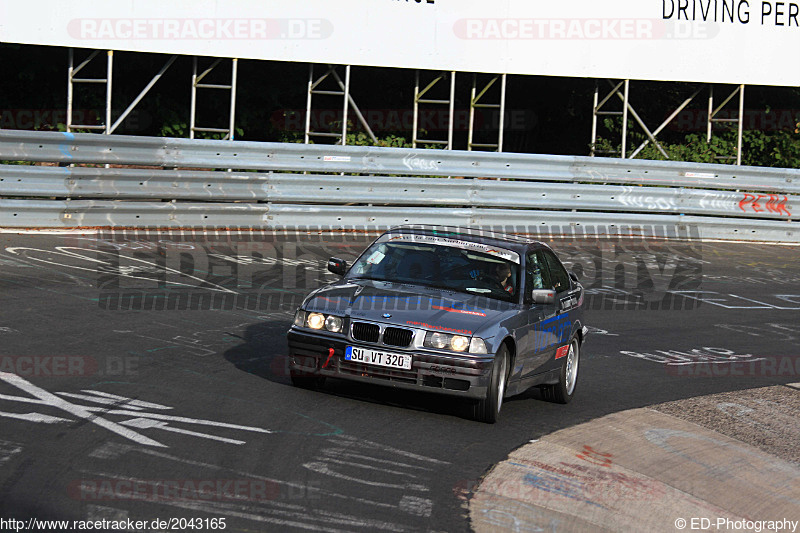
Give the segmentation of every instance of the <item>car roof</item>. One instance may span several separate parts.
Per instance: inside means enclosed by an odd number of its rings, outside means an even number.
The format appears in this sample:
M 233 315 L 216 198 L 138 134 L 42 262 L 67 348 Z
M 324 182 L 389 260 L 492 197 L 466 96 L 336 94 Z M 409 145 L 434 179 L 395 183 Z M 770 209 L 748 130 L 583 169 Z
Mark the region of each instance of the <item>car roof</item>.
M 530 244 L 542 244 L 541 242 L 518 235 L 477 228 L 468 227 L 433 225 L 403 225 L 390 228 L 386 233 L 398 233 L 453 237 L 494 246 L 502 247 L 522 253 Z

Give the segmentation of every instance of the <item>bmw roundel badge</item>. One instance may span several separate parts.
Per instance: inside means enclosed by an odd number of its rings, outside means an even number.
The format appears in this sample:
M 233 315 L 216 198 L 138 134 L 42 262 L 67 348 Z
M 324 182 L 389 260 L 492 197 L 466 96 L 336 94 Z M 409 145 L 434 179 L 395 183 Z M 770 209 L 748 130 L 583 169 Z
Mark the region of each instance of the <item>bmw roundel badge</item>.
M 384 313 L 382 316 L 382 317 L 387 319 L 392 317 L 393 316 L 389 313 Z

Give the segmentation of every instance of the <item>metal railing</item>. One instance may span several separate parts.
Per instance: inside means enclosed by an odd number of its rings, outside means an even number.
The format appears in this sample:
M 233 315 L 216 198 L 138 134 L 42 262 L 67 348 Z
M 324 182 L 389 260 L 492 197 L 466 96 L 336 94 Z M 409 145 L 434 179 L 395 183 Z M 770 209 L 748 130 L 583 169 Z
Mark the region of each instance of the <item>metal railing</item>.
M 402 223 L 428 223 L 493 226 L 549 226 L 565 228 L 603 227 L 603 233 L 640 234 L 649 226 L 696 227 L 701 238 L 800 242 L 800 229 L 793 212 L 800 207 L 800 170 L 653 161 L 477 152 L 275 143 L 237 142 L 2 130 L 0 138 L 0 192 L 0 227 L 314 227 L 347 228 L 368 226 L 377 229 Z

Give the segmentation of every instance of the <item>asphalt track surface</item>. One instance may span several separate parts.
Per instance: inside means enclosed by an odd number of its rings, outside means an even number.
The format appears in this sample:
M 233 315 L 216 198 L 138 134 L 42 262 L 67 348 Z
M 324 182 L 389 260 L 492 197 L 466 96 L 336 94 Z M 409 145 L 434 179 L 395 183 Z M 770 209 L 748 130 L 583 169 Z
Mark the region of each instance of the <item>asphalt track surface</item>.
M 800 264 L 796 247 L 729 243 L 637 243 L 561 240 L 550 244 L 578 270 L 589 288 L 585 321 L 593 330 L 583 349 L 576 399 L 567 406 L 546 403 L 535 390 L 505 402 L 500 422 L 491 426 L 470 420 L 468 405 L 448 398 L 330 379 L 321 392 L 293 388 L 287 376 L 285 336 L 296 304 L 307 291 L 333 277 L 323 270 L 329 255 L 351 259 L 369 243 L 362 236 L 269 235 L 232 242 L 230 237 L 182 239 L 173 235 L 5 234 L 0 242 L 0 518 L 58 520 L 225 519 L 227 531 L 470 531 L 466 502 L 481 476 L 515 449 L 535 438 L 619 411 L 709 395 L 800 382 Z M 203 309 L 203 295 L 257 295 L 257 309 L 221 303 L 222 309 Z M 179 292 L 188 299 L 168 300 Z

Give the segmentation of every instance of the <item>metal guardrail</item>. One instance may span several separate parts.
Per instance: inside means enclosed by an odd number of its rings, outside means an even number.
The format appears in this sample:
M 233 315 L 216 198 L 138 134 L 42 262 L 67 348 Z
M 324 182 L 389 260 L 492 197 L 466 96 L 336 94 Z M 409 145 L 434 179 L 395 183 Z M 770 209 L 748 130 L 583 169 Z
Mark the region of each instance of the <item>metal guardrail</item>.
M 44 163 L 48 166 L 0 164 L 0 205 L 0 227 L 162 226 L 166 227 L 211 226 L 357 227 L 366 225 L 377 229 L 401 223 L 582 227 L 604 227 L 603 232 L 636 234 L 648 225 L 697 226 L 699 236 L 710 239 L 731 239 L 800 242 L 800 226 L 792 218 L 800 203 L 800 170 L 578 157 L 275 143 L 236 142 L 2 130 L 0 134 L 0 160 Z M 86 165 L 144 166 L 150 168 L 99 168 Z
M 0 196 L 61 197 L 74 199 L 113 198 L 121 200 L 144 199 L 209 201 L 250 201 L 255 202 L 429 206 L 437 205 L 537 209 L 565 208 L 586 211 L 645 211 L 753 218 L 789 219 L 791 207 L 800 205 L 800 196 L 759 194 L 702 189 L 530 182 L 515 180 L 455 179 L 377 176 L 350 176 L 334 179 L 329 175 L 234 173 L 229 172 L 120 169 L 0 165 Z
M 190 168 L 309 172 L 339 172 L 360 174 L 461 176 L 547 181 L 681 186 L 720 189 L 741 189 L 800 194 L 800 170 L 716 165 L 662 161 L 627 160 L 571 156 L 562 156 L 349 146 L 311 145 L 287 143 L 229 142 L 184 139 L 0 130 L 0 159 L 37 162 L 135 165 Z
M 733 219 L 691 216 L 589 213 L 495 209 L 463 208 L 422 208 L 339 206 L 276 204 L 218 204 L 198 203 L 29 200 L 0 200 L 0 212 L 4 213 L 3 220 L 12 222 L 1 227 L 68 227 L 247 228 L 348 229 L 377 230 L 401 224 L 442 224 L 454 226 L 485 226 L 546 236 L 581 236 L 586 235 L 697 238 L 708 240 L 741 240 L 765 242 L 798 242 L 797 226 L 756 219 L 745 224 Z

